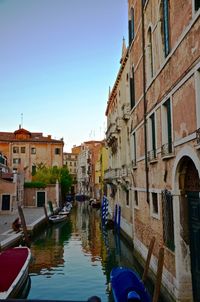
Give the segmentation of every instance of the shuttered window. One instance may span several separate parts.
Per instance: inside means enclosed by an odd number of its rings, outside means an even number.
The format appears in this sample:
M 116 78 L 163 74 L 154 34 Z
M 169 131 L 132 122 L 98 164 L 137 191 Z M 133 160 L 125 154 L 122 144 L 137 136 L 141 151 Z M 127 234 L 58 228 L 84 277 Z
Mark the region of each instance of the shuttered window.
M 129 46 L 130 46 L 134 38 L 134 11 L 132 7 L 131 10 L 131 17 L 129 21 L 129 25 L 128 23 L 129 27 Z
M 173 198 L 171 194 L 172 193 L 167 190 L 163 190 L 165 191 L 162 191 L 162 200 L 163 218 L 163 238 L 165 246 L 172 250 L 173 251 L 175 250 L 174 237 L 174 227 L 173 208 Z
M 200 0 L 195 0 L 195 11 L 197 11 L 200 7 Z
M 165 57 L 169 54 L 170 50 L 169 37 L 169 5 L 168 1 L 170 0 L 163 0 L 163 20 L 164 36 L 164 43 Z
M 130 77 L 130 92 L 131 106 L 131 110 L 135 105 L 135 84 L 134 73 L 134 69 L 132 66 L 132 77 Z

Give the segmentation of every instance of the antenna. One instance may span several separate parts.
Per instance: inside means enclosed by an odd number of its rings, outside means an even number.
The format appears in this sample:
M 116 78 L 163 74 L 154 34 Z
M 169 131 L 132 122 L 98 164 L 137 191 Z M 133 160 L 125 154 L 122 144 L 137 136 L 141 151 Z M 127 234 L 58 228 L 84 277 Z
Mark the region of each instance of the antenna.
M 21 128 L 23 128 L 23 113 L 21 113 Z

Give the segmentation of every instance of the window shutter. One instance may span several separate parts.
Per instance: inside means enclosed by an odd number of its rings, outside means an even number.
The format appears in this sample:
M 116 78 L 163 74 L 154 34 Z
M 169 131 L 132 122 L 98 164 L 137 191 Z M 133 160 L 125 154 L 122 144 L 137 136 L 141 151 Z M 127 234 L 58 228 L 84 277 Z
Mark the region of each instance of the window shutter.
M 129 35 L 129 47 L 131 45 L 132 39 L 131 26 L 131 20 L 128 21 Z

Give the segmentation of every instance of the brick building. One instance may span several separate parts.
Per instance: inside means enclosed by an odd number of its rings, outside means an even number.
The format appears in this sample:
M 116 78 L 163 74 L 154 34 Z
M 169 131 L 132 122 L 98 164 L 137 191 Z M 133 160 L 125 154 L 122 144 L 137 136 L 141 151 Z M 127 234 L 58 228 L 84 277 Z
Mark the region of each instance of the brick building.
M 200 293 L 199 256 L 200 228 L 200 138 L 200 2 L 196 0 L 128 0 L 128 16 L 129 22 L 128 71 L 123 71 L 127 79 L 122 81 L 122 77 L 117 76 L 117 89 L 115 84 L 109 97 L 107 109 L 108 120 L 113 118 L 113 143 L 111 139 L 108 126 L 107 140 L 109 145 L 111 167 L 117 168 L 118 159 L 113 153 L 113 147 L 117 149 L 116 153 L 125 153 L 125 149 L 129 148 L 130 152 L 128 167 L 127 189 L 126 200 L 120 192 L 120 185 L 121 177 L 115 176 L 111 175 L 112 182 L 115 186 L 116 197 L 111 201 L 121 203 L 122 209 L 122 228 L 125 233 L 132 238 L 136 252 L 146 259 L 147 249 L 152 236 L 156 236 L 156 242 L 151 263 L 151 270 L 156 273 L 158 250 L 162 244 L 165 249 L 165 259 L 163 275 L 163 286 L 171 297 L 177 301 L 199 301 Z M 128 112 L 129 118 L 125 126 L 129 138 L 120 146 L 121 139 L 119 131 L 114 131 L 119 113 L 118 109 L 123 108 L 120 102 L 121 95 L 128 85 L 129 93 L 124 95 L 123 102 L 130 105 Z

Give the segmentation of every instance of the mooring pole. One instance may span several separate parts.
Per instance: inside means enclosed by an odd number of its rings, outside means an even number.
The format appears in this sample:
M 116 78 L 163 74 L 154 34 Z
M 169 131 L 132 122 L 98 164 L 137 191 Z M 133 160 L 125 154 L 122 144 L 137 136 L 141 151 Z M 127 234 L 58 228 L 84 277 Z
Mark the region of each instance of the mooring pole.
M 157 269 L 156 282 L 154 290 L 153 300 L 151 301 L 155 302 L 158 302 L 159 301 L 160 287 L 161 289 L 162 276 L 164 261 L 164 249 L 162 246 L 159 250 L 158 266 Z
M 23 211 L 21 207 L 22 206 L 18 206 L 18 211 L 20 218 L 23 231 L 25 239 L 26 244 L 29 246 L 30 246 L 30 242 L 27 229 L 26 223 Z
M 46 206 L 45 205 L 43 206 L 46 220 L 47 223 L 49 223 L 49 218 L 47 212 Z
M 145 282 L 146 280 L 149 268 L 151 257 L 152 254 L 155 241 L 155 236 L 153 236 L 150 242 L 150 244 L 148 250 L 147 258 L 145 264 L 144 273 L 143 271 L 142 281 Z

